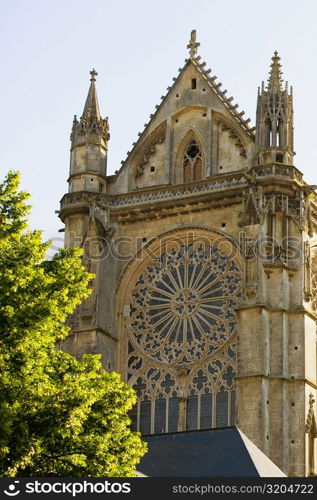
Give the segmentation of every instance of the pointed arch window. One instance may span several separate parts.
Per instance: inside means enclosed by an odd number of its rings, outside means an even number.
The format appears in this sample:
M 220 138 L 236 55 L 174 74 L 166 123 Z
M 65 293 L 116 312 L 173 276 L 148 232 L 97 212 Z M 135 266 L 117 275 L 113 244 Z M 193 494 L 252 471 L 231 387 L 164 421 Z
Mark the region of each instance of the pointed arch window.
M 203 161 L 202 152 L 200 147 L 198 143 L 194 138 L 188 144 L 185 150 L 182 166 L 183 166 L 183 178 L 184 182 L 189 182 L 198 180 L 202 180 L 203 166 Z

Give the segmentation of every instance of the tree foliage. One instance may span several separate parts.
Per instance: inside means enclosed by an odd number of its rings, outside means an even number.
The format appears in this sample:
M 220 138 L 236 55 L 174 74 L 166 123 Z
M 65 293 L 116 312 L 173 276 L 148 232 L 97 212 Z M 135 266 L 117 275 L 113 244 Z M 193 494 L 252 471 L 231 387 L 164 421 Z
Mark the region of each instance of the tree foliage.
M 27 231 L 27 219 L 30 208 L 27 204 L 28 194 L 19 190 L 19 174 L 10 171 L 0 187 L 0 476 L 133 476 L 138 462 L 146 449 L 138 434 L 130 430 L 128 413 L 135 401 L 134 393 L 128 385 L 122 382 L 119 375 L 103 371 L 99 355 L 85 355 L 81 361 L 66 353 L 56 349 L 56 342 L 64 338 L 69 330 L 64 321 L 80 302 L 90 294 L 88 284 L 92 276 L 86 272 L 81 259 L 81 250 L 77 248 L 60 250 L 49 262 L 44 259 L 49 245 L 42 242 L 41 231 Z

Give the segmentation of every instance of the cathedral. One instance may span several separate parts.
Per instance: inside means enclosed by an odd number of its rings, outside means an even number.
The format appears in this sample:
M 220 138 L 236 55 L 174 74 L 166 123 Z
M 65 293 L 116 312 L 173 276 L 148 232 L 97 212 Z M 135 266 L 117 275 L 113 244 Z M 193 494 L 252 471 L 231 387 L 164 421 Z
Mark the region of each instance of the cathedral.
M 133 429 L 145 435 L 165 436 L 169 433 L 190 433 L 197 430 L 238 427 L 286 476 L 313 476 L 317 474 L 315 461 L 317 444 L 316 407 L 317 231 L 317 186 L 309 186 L 294 164 L 292 87 L 283 81 L 279 54 L 274 52 L 267 82 L 258 88 L 255 128 L 198 54 L 198 43 L 193 29 L 189 42 L 187 59 L 141 132 L 115 174 L 107 175 L 107 155 L 110 136 L 108 118 L 101 117 L 96 90 L 96 71 L 92 69 L 89 91 L 81 118 L 74 117 L 71 136 L 69 191 L 62 197 L 59 216 L 65 226 L 65 247 L 83 247 L 85 265 L 94 275 L 91 294 L 68 320 L 72 331 L 60 347 L 78 357 L 85 353 L 101 353 L 104 369 L 116 371 L 135 389 L 138 399 L 131 415 Z

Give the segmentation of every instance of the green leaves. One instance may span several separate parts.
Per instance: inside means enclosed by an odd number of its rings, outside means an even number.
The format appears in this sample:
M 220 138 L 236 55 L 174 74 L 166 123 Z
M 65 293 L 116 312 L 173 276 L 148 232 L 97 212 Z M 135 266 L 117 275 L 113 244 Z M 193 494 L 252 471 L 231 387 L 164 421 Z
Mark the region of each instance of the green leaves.
M 68 354 L 56 349 L 56 343 L 68 334 L 68 327 L 63 323 L 67 317 L 83 299 L 88 297 L 91 291 L 88 286 L 93 276 L 85 271 L 81 258 L 81 250 L 77 248 L 61 250 L 49 261 L 44 260 L 48 245 L 42 242 L 40 231 L 27 231 L 27 218 L 30 208 L 26 202 L 30 195 L 19 191 L 19 175 L 10 171 L 0 188 L 0 475 L 8 476 L 133 476 L 137 463 L 146 450 L 138 434 L 130 432 L 128 413 L 135 401 L 134 392 L 128 385 L 122 382 L 119 375 L 103 370 L 99 356 L 87 355 L 80 361 Z
M 27 220 L 26 218 L 30 210 L 30 206 L 25 203 L 30 196 L 29 194 L 23 191 L 18 191 L 20 180 L 20 174 L 16 172 L 10 171 L 9 172 L 5 180 L 0 186 L 0 201 L 1 205 L 0 220 L 0 237 L 1 239 L 22 231 L 27 227 Z

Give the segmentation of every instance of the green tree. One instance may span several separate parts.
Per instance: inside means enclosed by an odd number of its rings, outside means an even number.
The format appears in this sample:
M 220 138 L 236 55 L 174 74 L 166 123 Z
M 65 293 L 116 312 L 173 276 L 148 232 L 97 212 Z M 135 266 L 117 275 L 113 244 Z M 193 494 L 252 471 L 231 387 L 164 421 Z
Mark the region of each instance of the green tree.
M 103 371 L 99 355 L 85 355 L 81 362 L 67 353 L 56 349 L 56 343 L 68 334 L 69 329 L 63 322 L 79 303 L 89 295 L 89 282 L 93 276 L 86 272 L 82 262 L 80 249 L 67 249 L 59 251 L 50 261 L 45 260 L 48 244 L 42 242 L 41 232 L 27 230 L 27 219 L 30 208 L 27 204 L 28 194 L 19 190 L 19 174 L 10 171 L 0 187 L 0 476 L 133 476 L 138 462 L 145 451 L 145 445 L 138 434 L 130 430 L 128 413 L 135 401 L 134 393 L 128 385 L 122 382 L 119 375 Z

